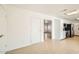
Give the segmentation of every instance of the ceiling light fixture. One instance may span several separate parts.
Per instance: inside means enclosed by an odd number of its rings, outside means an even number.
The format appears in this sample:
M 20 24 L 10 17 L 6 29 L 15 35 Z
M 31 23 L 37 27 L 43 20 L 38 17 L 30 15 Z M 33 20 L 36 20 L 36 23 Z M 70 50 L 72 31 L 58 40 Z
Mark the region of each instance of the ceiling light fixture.
M 79 13 L 79 10 L 74 10 L 74 11 L 66 13 L 64 14 L 69 15 L 73 15 Z

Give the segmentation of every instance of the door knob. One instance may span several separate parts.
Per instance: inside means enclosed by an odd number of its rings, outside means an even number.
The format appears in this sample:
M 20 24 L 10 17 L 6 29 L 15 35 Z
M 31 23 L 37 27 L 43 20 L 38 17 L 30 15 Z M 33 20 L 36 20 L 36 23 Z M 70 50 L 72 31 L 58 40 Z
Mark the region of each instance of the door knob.
M 0 37 L 1 39 L 3 36 L 3 34 L 1 34 Z

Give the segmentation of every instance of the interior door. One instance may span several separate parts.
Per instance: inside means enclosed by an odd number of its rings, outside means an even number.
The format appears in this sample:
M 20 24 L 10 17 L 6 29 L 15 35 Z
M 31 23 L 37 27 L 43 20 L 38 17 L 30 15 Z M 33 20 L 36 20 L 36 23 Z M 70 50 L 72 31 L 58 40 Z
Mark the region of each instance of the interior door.
M 6 45 L 7 33 L 6 22 L 5 18 L 5 14 L 3 9 L 0 5 L 0 53 L 4 53 L 5 51 L 5 45 L 6 47 L 5 43 Z

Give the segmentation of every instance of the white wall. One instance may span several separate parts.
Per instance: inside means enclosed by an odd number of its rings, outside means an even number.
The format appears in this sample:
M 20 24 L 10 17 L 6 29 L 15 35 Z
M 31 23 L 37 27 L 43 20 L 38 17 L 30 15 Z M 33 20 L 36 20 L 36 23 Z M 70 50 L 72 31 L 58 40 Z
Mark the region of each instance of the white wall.
M 39 13 L 26 10 L 27 9 L 23 9 L 16 7 L 8 6 L 4 6 L 6 7 L 7 16 L 8 24 L 7 22 L 8 26 L 8 35 L 7 46 L 6 51 L 12 50 L 18 48 L 24 47 L 29 45 L 43 41 L 43 20 L 46 19 L 52 19 L 53 17 Z
M 43 32 L 44 26 L 43 28 L 44 24 L 43 26 L 44 22 L 43 24 L 44 19 L 52 20 L 53 24 L 51 25 L 53 26 L 52 29 L 52 39 L 56 39 L 61 40 L 59 39 L 64 39 L 63 22 L 64 23 L 69 23 L 69 21 L 59 18 L 58 18 L 51 16 L 45 15 L 37 12 L 27 11 L 29 10 L 19 8 L 8 6 L 7 10 L 7 14 L 8 26 L 8 39 L 7 50 L 10 50 L 26 46 L 36 43 L 40 42 L 44 40 L 43 36 L 45 36 L 43 34 L 44 30 Z
M 74 23 L 74 35 L 79 35 L 79 23 Z
M 35 28 L 31 28 L 34 27 L 32 25 L 34 24 L 31 24 L 33 17 L 32 19 L 32 14 L 23 9 L 16 8 L 14 7 L 9 7 L 11 8 L 6 8 L 8 9 L 7 12 L 8 16 L 7 14 L 8 26 L 8 39 L 7 50 L 10 50 L 22 47 L 29 45 L 33 43 L 33 40 L 31 40 L 36 38 L 38 42 L 39 41 L 40 42 L 39 36 L 40 37 L 38 34 L 38 32 L 36 32 L 38 37 L 33 37 L 35 38 L 31 37 L 31 32 L 33 34 L 35 33 L 31 31 Z M 34 17 L 34 21 L 38 20 L 39 19 L 35 19 Z M 39 28 L 39 27 L 37 24 L 38 28 Z M 37 27 L 36 30 L 38 30 Z M 40 25 L 40 24 L 39 23 L 39 25 Z
M 8 42 L 6 44 L 6 51 L 12 50 L 18 48 L 24 47 L 32 44 L 40 42 L 44 40 L 44 32 L 43 34 L 44 30 L 44 22 L 43 24 L 44 19 L 52 20 L 52 39 L 59 39 L 57 40 L 65 38 L 64 37 L 63 27 L 63 23 L 66 22 L 68 23 L 70 21 L 68 21 L 58 18 L 51 16 L 46 15 L 41 13 L 31 11 L 24 9 L 19 8 L 17 7 L 9 6 L 5 6 L 5 12 L 7 12 L 6 18 L 7 22 L 7 31 L 8 37 L 7 41 L 4 42 Z
M 5 14 L 6 14 L 4 9 L 3 9 L 1 5 L 0 6 L 0 35 L 2 35 L 4 36 L 0 38 L 0 53 L 4 53 L 6 48 L 7 35 L 7 20 L 5 18 Z
M 61 20 L 57 18 L 54 18 L 53 23 L 53 28 L 52 26 L 53 30 L 53 36 L 52 34 L 53 39 L 59 40 L 60 38 L 61 31 L 60 33 L 61 25 Z

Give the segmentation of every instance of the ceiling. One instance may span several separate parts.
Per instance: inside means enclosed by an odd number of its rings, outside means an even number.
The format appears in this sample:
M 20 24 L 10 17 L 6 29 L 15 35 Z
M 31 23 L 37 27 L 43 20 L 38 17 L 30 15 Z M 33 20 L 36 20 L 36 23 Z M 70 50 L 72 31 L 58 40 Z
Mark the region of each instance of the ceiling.
M 15 4 L 11 6 L 14 6 L 27 9 L 30 10 L 42 13 L 54 16 L 67 19 L 72 20 L 76 20 L 74 19 L 79 18 L 79 13 L 74 15 L 69 15 L 69 16 L 64 14 L 64 12 L 66 9 L 71 10 L 75 9 L 79 9 L 79 4 Z

